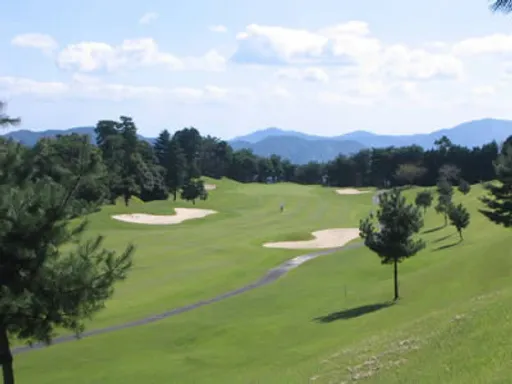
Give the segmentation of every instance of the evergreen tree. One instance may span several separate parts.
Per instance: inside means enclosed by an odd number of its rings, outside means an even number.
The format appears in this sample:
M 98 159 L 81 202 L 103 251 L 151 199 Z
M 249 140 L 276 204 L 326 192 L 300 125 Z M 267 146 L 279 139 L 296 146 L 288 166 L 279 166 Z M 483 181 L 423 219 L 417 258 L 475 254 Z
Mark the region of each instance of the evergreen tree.
M 432 205 L 433 200 L 433 196 L 432 192 L 428 190 L 424 190 L 417 193 L 415 200 L 415 204 L 419 207 L 423 208 L 425 214 L 428 208 Z
M 453 188 L 450 182 L 445 179 L 440 179 L 437 184 L 438 199 L 438 203 L 435 208 L 437 213 L 443 214 L 444 218 L 444 225 L 446 226 L 448 223 L 448 211 L 452 203 L 453 192 Z
M 423 226 L 423 217 L 418 207 L 407 203 L 405 198 L 398 189 L 394 189 L 379 196 L 379 208 L 376 215 L 379 224 L 380 230 L 375 227 L 373 220 L 373 214 L 360 222 L 360 235 L 364 240 L 365 246 L 375 253 L 381 258 L 382 264 L 393 264 L 394 268 L 394 299 L 399 300 L 398 271 L 398 264 L 407 258 L 415 255 L 425 247 L 425 242 L 420 239 L 415 239 L 413 236 L 419 232 Z
M 457 230 L 459 234 L 461 241 L 463 240 L 462 230 L 466 228 L 470 223 L 470 215 L 466 208 L 461 204 L 453 205 L 449 208 L 448 213 L 451 225 L 453 225 Z
M 470 192 L 471 188 L 471 186 L 468 182 L 463 179 L 460 179 L 458 187 L 458 190 L 465 195 L 466 195 Z
M 184 184 L 182 189 L 181 196 L 182 200 L 192 201 L 195 206 L 195 199 L 201 198 L 206 201 L 207 193 L 204 186 L 204 182 L 200 179 L 191 179 Z
M 485 209 L 479 211 L 496 224 L 502 225 L 507 228 L 512 227 L 512 136 L 510 136 L 504 144 L 500 155 L 495 163 L 495 170 L 497 177 L 497 183 L 486 183 L 485 187 L 488 192 L 487 196 L 481 198 L 482 202 L 486 205 Z
M 34 178 L 34 156 L 17 143 L 2 141 L 0 145 L 0 348 L 0 364 L 2 368 L 4 384 L 14 384 L 13 358 L 10 347 L 10 338 L 15 337 L 30 342 L 40 341 L 50 343 L 56 328 L 70 329 L 78 334 L 84 330 L 84 320 L 103 308 L 106 300 L 112 296 L 114 283 L 125 278 L 131 266 L 131 260 L 134 247 L 130 246 L 120 255 L 102 248 L 102 237 L 81 239 L 87 224 L 71 225 L 70 218 L 76 215 L 76 207 L 73 202 L 82 182 L 97 170 L 97 164 L 89 152 L 91 148 L 85 145 L 81 148 L 77 163 L 70 164 L 70 171 L 62 174 L 59 183 L 49 176 Z M 74 250 L 63 252 L 63 245 L 75 245 Z M 59 170 L 49 169 L 55 173 Z
M 183 151 L 178 141 L 174 137 L 169 143 L 169 161 L 167 169 L 166 178 L 166 183 L 169 188 L 169 190 L 173 195 L 175 202 L 176 200 L 178 191 L 182 188 L 185 181 L 186 175 L 186 159 L 184 155 Z

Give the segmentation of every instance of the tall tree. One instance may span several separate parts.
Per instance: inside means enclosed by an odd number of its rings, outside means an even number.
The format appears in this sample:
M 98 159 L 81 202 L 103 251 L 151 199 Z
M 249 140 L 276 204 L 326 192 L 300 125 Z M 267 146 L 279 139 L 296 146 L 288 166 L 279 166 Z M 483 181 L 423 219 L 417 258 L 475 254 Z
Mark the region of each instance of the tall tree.
M 448 212 L 450 207 L 452 203 L 453 192 L 453 188 L 450 182 L 445 179 L 440 179 L 437 184 L 438 199 L 438 203 L 435 208 L 437 213 L 443 214 L 444 217 L 445 227 L 448 223 Z
M 399 300 L 398 269 L 398 264 L 407 258 L 415 255 L 426 246 L 424 241 L 420 239 L 415 239 L 414 235 L 418 233 L 423 226 L 423 218 L 419 208 L 407 202 L 398 189 L 394 189 L 379 196 L 379 208 L 377 211 L 376 217 L 380 225 L 378 230 L 374 224 L 373 214 L 366 218 L 360 222 L 360 237 L 364 239 L 365 246 L 378 255 L 381 259 L 382 264 L 393 264 L 394 268 L 394 299 Z
M 195 201 L 199 198 L 202 200 L 206 200 L 208 195 L 205 189 L 203 180 L 199 179 L 189 179 L 184 185 L 182 189 L 181 196 L 182 199 L 188 201 L 192 201 L 195 206 Z
M 463 240 L 462 230 L 466 228 L 470 223 L 470 215 L 468 211 L 461 203 L 457 205 L 452 205 L 449 209 L 448 213 L 451 225 L 453 225 L 457 230 L 459 234 L 461 241 Z
M 479 211 L 496 224 L 502 225 L 505 227 L 512 227 L 512 136 L 510 136 L 504 144 L 500 155 L 495 163 L 495 169 L 498 180 L 494 183 L 489 183 L 484 186 L 488 193 L 480 199 L 485 204 L 486 208 Z
M 197 178 L 202 174 L 198 164 L 202 145 L 202 139 L 200 133 L 196 128 L 191 127 L 176 131 L 172 139 L 176 139 L 182 150 L 187 163 L 186 174 L 186 179 L 190 179 Z
M 134 248 L 130 246 L 120 255 L 102 248 L 102 238 L 80 240 L 87 224 L 71 225 L 69 219 L 77 214 L 73 202 L 81 183 L 88 178 L 89 174 L 96 171 L 97 164 L 90 160 L 95 157 L 89 154 L 90 147 L 84 145 L 78 157 L 80 161 L 70 165 L 74 171 L 63 174 L 60 183 L 49 177 L 44 177 L 34 180 L 32 172 L 26 172 L 34 169 L 33 156 L 19 144 L 3 141 L 1 145 L 0 158 L 0 355 L 4 384 L 14 384 L 13 357 L 10 348 L 10 338 L 14 337 L 31 342 L 37 341 L 50 342 L 56 328 L 70 329 L 78 334 L 84 330 L 84 321 L 103 307 L 105 302 L 113 293 L 114 283 L 125 278 L 131 266 L 131 259 Z M 67 244 L 76 246 L 74 250 L 64 252 L 62 247 Z
M 170 192 L 172 193 L 175 201 L 176 201 L 178 192 L 184 184 L 186 176 L 187 162 L 184 154 L 179 142 L 176 138 L 172 138 L 169 143 L 169 162 L 167 168 L 166 182 Z

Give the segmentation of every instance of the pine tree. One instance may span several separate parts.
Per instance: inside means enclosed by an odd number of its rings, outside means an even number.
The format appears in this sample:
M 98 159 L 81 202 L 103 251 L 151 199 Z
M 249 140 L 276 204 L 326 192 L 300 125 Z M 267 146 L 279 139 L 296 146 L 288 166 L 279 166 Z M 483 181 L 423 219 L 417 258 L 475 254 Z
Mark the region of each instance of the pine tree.
M 375 253 L 381 258 L 382 264 L 393 264 L 394 268 L 394 299 L 399 300 L 398 273 L 398 264 L 404 260 L 415 255 L 426 246 L 424 241 L 420 239 L 414 239 L 413 236 L 419 232 L 423 226 L 423 217 L 418 207 L 407 203 L 405 198 L 397 188 L 389 192 L 380 195 L 379 206 L 376 216 L 380 226 L 380 231 L 376 228 L 373 222 L 373 214 L 360 222 L 360 235 L 364 240 L 365 246 Z
M 486 216 L 490 220 L 496 224 L 501 225 L 507 228 L 512 227 L 512 135 L 505 141 L 500 154 L 494 165 L 497 178 L 497 183 L 489 183 L 485 185 L 488 195 L 481 198 L 482 202 L 487 206 L 479 211 Z
M 466 208 L 461 204 L 453 205 L 449 208 L 448 213 L 451 225 L 453 225 L 456 229 L 459 234 L 461 242 L 463 239 L 462 230 L 468 227 L 470 223 L 470 215 Z
M 444 226 L 448 225 L 448 211 L 452 203 L 453 192 L 453 188 L 450 182 L 443 178 L 438 181 L 437 185 L 438 199 L 438 203 L 435 208 L 436 212 L 443 214 L 444 218 Z
M 87 140 L 83 138 L 84 144 L 78 157 L 80 161 L 68 165 L 73 168 L 62 174 L 59 182 L 49 176 L 34 178 L 34 157 L 32 152 L 12 141 L 0 141 L 0 360 L 4 384 L 14 384 L 13 357 L 10 348 L 10 338 L 15 337 L 28 342 L 40 341 L 50 343 L 56 328 L 69 329 L 78 334 L 84 330 L 84 320 L 103 308 L 106 300 L 112 296 L 115 282 L 125 279 L 131 265 L 131 260 L 134 248 L 130 246 L 120 255 L 102 248 L 103 237 L 81 239 L 87 223 L 71 224 L 69 219 L 76 215 L 75 195 L 83 181 L 90 179 L 89 175 L 97 170 L 97 163 L 91 155 Z M 63 252 L 63 245 L 74 245 L 74 250 Z M 2 125 L 11 119 L 2 117 Z
M 173 195 L 176 201 L 178 191 L 182 188 L 184 183 L 185 183 L 187 163 L 182 149 L 178 141 L 174 137 L 169 143 L 169 162 L 167 170 L 166 181 L 169 190 Z

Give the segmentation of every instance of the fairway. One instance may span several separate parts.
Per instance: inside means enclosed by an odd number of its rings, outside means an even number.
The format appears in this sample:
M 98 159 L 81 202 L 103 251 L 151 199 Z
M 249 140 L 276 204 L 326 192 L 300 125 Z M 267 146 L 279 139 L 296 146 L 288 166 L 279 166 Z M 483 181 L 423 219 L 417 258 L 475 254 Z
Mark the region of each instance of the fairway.
M 20 383 L 311 383 L 351 382 L 366 378 L 367 382 L 390 383 L 434 383 L 503 382 L 512 375 L 512 349 L 506 339 L 512 330 L 510 302 L 511 297 L 512 237 L 509 230 L 493 225 L 477 212 L 481 190 L 476 185 L 468 196 L 455 193 L 454 202 L 463 202 L 470 210 L 473 219 L 461 244 L 453 227 L 442 228 L 443 218 L 430 209 L 427 213 L 422 237 L 427 241 L 427 249 L 400 265 L 400 283 L 403 300 L 392 306 L 388 301 L 392 296 L 392 269 L 380 264 L 378 257 L 363 247 L 344 250 L 310 261 L 273 283 L 225 300 L 151 324 L 33 351 L 15 357 Z M 217 214 L 176 225 L 160 226 L 125 223 L 111 219 L 111 215 L 133 213 L 172 214 L 174 207 L 191 208 L 192 204 L 165 202 L 110 207 L 90 216 L 91 232 L 105 234 L 108 246 L 122 248 L 129 240 L 136 244 L 135 266 L 127 281 L 117 287 L 115 296 L 90 324 L 88 329 L 123 323 L 209 298 L 255 281 L 272 268 L 309 250 L 286 250 L 261 247 L 268 242 L 312 240 L 311 232 L 331 228 L 357 228 L 360 219 L 373 209 L 371 193 L 340 195 L 328 188 L 280 184 L 273 185 L 243 184 L 223 180 L 211 182 L 217 185 L 207 201 L 197 203 L 194 208 L 216 210 Z M 287 206 L 283 214 L 278 210 L 282 201 Z M 413 198 L 417 190 L 406 191 L 406 196 Z

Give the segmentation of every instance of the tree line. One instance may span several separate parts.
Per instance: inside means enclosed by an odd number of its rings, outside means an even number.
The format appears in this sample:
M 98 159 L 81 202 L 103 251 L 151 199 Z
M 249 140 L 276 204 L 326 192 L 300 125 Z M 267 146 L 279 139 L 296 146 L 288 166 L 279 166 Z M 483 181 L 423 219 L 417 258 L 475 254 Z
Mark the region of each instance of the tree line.
M 341 155 L 326 163 L 311 162 L 303 165 L 297 165 L 276 155 L 266 157 L 258 156 L 248 149 L 235 150 L 225 141 L 212 136 L 202 136 L 195 127 L 184 128 L 171 134 L 168 130 L 163 130 L 153 144 L 139 138 L 135 122 L 129 117 L 121 116 L 118 121 L 104 120 L 98 122 L 95 129 L 95 143 L 78 134 L 62 135 L 52 138 L 43 138 L 32 148 L 25 149 L 37 158 L 37 177 L 48 176 L 58 182 L 62 176 L 59 172 L 72 171 L 79 153 L 88 153 L 88 161 L 95 163 L 95 173 L 90 175 L 87 184 L 83 184 L 77 192 L 76 204 L 82 206 L 82 213 L 106 202 L 114 203 L 120 197 L 128 205 L 132 196 L 136 196 L 144 201 L 165 200 L 170 195 L 176 200 L 178 196 L 186 200 L 206 199 L 208 195 L 200 178 L 206 176 L 219 179 L 225 177 L 241 182 L 288 182 L 343 187 L 347 186 L 384 188 L 408 185 L 434 186 L 437 182 L 439 169 L 443 167 L 445 173 L 455 172 L 462 183 L 473 184 L 492 180 L 497 176 L 493 165 L 500 152 L 500 143 L 493 142 L 471 149 L 453 144 L 446 136 L 434 143 L 434 148 L 428 150 L 415 146 L 364 149 L 350 156 Z M 59 164 L 59 171 L 51 170 L 50 164 Z M 86 151 L 80 150 L 83 146 L 87 147 Z

